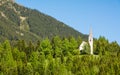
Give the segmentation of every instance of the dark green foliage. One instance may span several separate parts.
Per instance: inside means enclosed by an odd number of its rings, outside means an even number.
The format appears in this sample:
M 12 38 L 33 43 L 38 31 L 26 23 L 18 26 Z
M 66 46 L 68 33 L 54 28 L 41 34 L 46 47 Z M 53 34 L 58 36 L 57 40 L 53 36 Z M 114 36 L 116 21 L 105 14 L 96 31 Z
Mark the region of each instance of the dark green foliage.
M 0 75 L 119 75 L 120 73 L 120 58 L 120 46 L 115 42 L 110 43 L 103 37 L 98 38 L 100 39 L 95 39 L 94 47 L 94 53 L 98 53 L 95 55 L 90 55 L 85 49 L 86 54 L 80 54 L 79 50 L 78 49 L 78 39 L 76 39 L 73 37 L 61 39 L 60 38 L 59 36 L 55 36 L 51 41 L 47 38 L 41 41 L 42 42 L 38 41 L 37 44 L 33 44 L 32 42 L 27 43 L 23 40 L 17 42 L 14 46 L 10 45 L 9 41 L 5 41 L 5 42 L 0 44 Z M 88 47 L 89 47 L 90 46 L 88 45 L 85 46 Z M 89 50 L 89 48 L 88 48 L 88 52 Z
M 24 39 L 26 41 L 30 41 L 35 42 L 35 41 L 43 39 L 47 37 L 51 39 L 52 38 L 57 35 L 59 35 L 61 37 L 68 37 L 72 35 L 73 36 L 76 38 L 80 35 L 81 37 L 86 39 L 86 35 L 84 35 L 74 29 L 59 21 L 52 17 L 42 13 L 34 9 L 35 10 L 27 8 L 26 8 L 22 6 L 15 3 L 6 1 L 7 2 L 1 5 L 0 6 L 0 41 L 8 39 L 12 41 L 15 40 L 20 40 Z

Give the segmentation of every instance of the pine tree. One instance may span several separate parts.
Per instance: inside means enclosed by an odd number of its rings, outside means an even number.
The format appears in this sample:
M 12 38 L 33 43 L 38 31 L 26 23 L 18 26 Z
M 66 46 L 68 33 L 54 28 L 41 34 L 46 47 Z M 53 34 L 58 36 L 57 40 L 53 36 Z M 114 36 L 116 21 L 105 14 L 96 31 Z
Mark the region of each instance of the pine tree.
M 1 68 L 2 66 L 1 70 L 3 71 L 3 74 L 8 75 L 14 75 L 12 74 L 16 75 L 17 73 L 17 67 L 16 63 L 13 58 L 10 44 L 8 40 L 4 42 L 2 46 L 2 50 L 1 61 Z

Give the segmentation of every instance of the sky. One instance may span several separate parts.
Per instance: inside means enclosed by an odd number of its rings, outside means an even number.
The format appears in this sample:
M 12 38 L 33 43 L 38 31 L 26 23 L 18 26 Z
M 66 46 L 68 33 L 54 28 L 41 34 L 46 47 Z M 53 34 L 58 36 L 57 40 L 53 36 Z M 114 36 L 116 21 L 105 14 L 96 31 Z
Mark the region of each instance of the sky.
M 103 36 L 111 42 L 113 41 L 117 41 L 120 44 L 120 11 L 120 0 L 16 0 L 17 4 L 18 2 L 19 4 L 32 9 L 36 9 L 43 13 L 44 13 L 51 16 L 75 29 L 80 32 L 84 34 L 89 34 L 90 28 L 92 28 L 93 34 L 93 36 L 96 38 L 100 38 L 98 37 Z

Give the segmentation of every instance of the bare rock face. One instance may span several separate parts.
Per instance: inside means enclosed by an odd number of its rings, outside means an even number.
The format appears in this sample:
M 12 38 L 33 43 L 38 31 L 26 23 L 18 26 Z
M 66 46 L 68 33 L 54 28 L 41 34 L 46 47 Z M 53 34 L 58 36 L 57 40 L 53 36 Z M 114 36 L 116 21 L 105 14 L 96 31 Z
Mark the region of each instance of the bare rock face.
M 0 3 L 9 2 L 15 2 L 15 0 L 0 0 Z
M 7 2 L 10 2 L 14 3 L 16 1 L 14 0 L 0 0 L 0 5 L 1 5 Z
M 9 0 L 7 1 L 15 2 L 15 0 Z

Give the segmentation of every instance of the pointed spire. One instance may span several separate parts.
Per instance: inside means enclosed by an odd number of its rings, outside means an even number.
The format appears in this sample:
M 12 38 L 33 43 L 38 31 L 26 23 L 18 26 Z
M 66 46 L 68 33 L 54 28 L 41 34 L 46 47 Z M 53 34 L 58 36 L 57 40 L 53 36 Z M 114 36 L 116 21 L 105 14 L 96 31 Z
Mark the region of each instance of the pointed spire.
M 89 35 L 88 40 L 90 47 L 90 54 L 93 54 L 93 39 L 92 28 L 90 28 L 90 32 Z
M 92 28 L 90 28 L 90 32 L 89 35 L 93 36 L 92 35 Z

